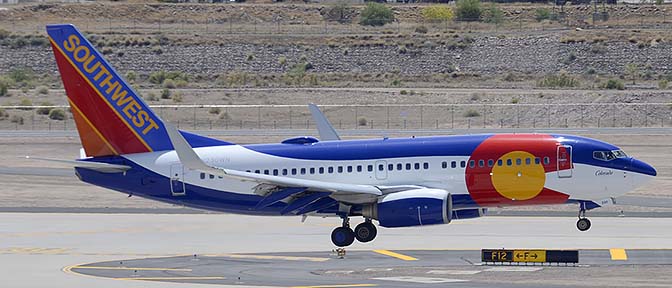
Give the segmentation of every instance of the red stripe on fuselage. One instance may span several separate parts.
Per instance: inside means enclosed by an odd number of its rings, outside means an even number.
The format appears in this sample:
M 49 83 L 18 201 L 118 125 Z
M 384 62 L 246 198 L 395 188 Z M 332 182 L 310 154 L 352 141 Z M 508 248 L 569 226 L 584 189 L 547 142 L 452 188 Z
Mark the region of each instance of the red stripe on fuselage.
M 150 151 L 139 139 L 134 133 L 110 107 L 98 93 L 77 70 L 60 51 L 57 47 L 53 47 L 55 57 L 63 81 L 67 96 L 81 110 L 84 115 L 113 147 L 118 153 L 125 154 L 148 152 Z

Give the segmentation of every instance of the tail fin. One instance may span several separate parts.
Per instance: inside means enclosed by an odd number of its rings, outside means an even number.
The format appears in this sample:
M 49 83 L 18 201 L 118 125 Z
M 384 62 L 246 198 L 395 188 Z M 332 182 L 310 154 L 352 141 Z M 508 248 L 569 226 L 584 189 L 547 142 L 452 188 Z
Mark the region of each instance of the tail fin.
M 172 149 L 172 145 L 162 121 L 144 102 L 81 33 L 76 27 L 70 24 L 47 25 L 47 30 L 61 76 L 83 146 L 87 156 L 103 156 L 146 152 Z

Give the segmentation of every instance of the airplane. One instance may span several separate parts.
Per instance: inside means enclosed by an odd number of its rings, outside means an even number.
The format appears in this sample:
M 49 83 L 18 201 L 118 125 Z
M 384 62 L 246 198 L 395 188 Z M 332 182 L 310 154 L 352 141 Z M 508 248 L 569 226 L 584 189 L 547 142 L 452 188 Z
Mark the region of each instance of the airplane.
M 58 161 L 70 165 L 81 181 L 131 195 L 206 210 L 241 214 L 275 216 L 300 216 L 341 217 L 340 225 L 331 232 L 332 243 L 339 247 L 349 246 L 356 240 L 362 243 L 371 242 L 377 235 L 376 220 L 379 226 L 391 228 L 442 224 L 484 216 L 490 207 L 561 204 L 577 204 L 579 212 L 576 227 L 583 232 L 592 227 L 585 211 L 615 203 L 614 198 L 639 187 L 658 174 L 652 166 L 628 155 L 615 145 L 581 136 L 540 133 L 520 134 L 480 134 L 422 137 L 343 140 L 316 105 L 310 105 L 321 139 L 306 136 L 287 139 L 279 143 L 240 145 L 183 131 L 160 119 L 122 77 L 112 67 L 76 27 L 70 24 L 47 25 L 48 34 L 84 151 L 78 160 L 41 159 Z M 363 217 L 364 221 L 352 229 L 350 217 Z

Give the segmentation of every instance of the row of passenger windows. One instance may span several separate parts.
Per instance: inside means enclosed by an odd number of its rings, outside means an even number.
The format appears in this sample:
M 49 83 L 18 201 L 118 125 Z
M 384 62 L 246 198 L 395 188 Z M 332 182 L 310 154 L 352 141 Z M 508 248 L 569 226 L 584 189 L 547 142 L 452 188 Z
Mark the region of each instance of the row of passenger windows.
M 379 171 L 425 170 L 430 169 L 430 163 L 426 162 L 420 163 L 412 163 L 380 164 L 375 167 L 372 165 L 360 165 L 338 166 L 299 168 L 271 169 L 257 170 L 246 170 L 246 172 L 251 173 L 270 175 L 288 175 L 325 174 L 363 172 L 365 167 L 367 172 L 373 172 L 375 168 Z M 496 161 L 497 167 L 505 165 L 509 166 L 516 165 L 531 165 L 532 161 L 536 164 L 541 164 L 541 158 L 538 157 L 534 158 L 526 158 L 506 159 L 506 161 L 500 159 Z M 452 168 L 465 168 L 467 165 L 467 161 L 443 161 L 441 165 L 443 169 Z M 486 160 L 470 160 L 468 164 L 470 168 L 486 166 Z M 487 162 L 487 167 L 493 167 L 496 160 L 490 159 Z M 544 157 L 543 161 L 546 166 L 550 163 L 550 157 Z M 207 174 L 201 173 L 199 178 L 205 179 Z M 208 174 L 210 179 L 214 179 L 216 176 Z M 222 178 L 220 175 L 218 178 Z

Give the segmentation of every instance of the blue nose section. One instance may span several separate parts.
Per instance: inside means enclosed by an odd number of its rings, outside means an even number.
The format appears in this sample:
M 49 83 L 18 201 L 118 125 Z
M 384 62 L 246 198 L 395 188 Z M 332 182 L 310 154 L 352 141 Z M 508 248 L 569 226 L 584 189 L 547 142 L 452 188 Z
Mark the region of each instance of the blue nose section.
M 642 161 L 633 158 L 632 160 L 631 158 L 630 170 L 633 172 L 652 176 L 656 176 L 657 172 L 654 167 Z

